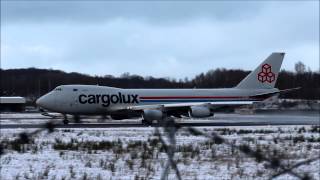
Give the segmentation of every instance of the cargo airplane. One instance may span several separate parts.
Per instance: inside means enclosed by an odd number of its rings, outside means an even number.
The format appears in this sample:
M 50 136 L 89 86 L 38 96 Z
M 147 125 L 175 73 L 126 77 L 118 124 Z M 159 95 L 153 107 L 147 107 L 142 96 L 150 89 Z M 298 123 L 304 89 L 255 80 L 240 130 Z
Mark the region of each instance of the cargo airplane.
M 213 116 L 216 110 L 222 108 L 227 108 L 244 105 L 248 105 L 262 101 L 281 92 L 280 90 L 274 87 L 277 80 L 279 72 L 285 53 L 273 53 L 253 71 L 248 75 L 236 86 L 232 88 L 210 89 L 125 89 L 112 87 L 92 85 L 62 85 L 57 87 L 37 100 L 36 104 L 42 108 L 63 114 L 65 118 L 63 123 L 68 124 L 67 114 L 77 117 L 81 115 L 96 115 L 109 116 L 113 119 L 120 120 L 135 117 L 142 117 L 142 123 L 150 124 L 153 120 L 160 121 L 167 116 L 172 116 L 176 117 L 187 116 L 197 118 L 203 118 Z

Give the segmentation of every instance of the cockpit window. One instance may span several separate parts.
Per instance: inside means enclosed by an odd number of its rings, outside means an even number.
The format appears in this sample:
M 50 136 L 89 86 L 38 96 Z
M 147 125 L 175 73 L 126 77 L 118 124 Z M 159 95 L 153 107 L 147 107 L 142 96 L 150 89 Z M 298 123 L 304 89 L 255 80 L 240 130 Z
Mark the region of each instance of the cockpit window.
M 53 90 L 58 91 L 62 91 L 62 89 L 60 88 L 56 88 Z

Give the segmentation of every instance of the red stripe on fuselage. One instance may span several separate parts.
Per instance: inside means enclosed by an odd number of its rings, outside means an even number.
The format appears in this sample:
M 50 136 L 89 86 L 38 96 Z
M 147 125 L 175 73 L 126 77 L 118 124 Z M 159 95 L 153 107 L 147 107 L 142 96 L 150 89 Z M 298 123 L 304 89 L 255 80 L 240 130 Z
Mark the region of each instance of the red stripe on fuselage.
M 236 99 L 243 98 L 247 98 L 249 97 L 235 96 L 150 96 L 146 97 L 140 97 L 140 99 Z

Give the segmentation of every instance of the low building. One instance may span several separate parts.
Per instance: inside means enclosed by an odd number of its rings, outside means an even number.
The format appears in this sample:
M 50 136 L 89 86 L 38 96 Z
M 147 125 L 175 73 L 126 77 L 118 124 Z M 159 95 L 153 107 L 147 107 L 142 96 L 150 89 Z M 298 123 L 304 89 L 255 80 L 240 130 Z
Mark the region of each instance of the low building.
M 12 111 L 24 111 L 26 102 L 26 99 L 24 97 L 20 97 L 16 96 L 17 97 L 0 97 L 0 110 L 1 112 Z

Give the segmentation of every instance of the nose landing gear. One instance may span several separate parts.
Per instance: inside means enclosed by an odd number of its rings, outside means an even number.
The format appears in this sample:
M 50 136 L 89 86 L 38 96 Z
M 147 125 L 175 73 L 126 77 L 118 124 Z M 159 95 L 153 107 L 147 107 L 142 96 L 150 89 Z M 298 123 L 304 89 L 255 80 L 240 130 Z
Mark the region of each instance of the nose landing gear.
M 74 114 L 73 119 L 75 123 L 80 123 L 81 122 L 80 117 L 79 115 L 75 115 Z M 66 125 L 70 123 L 69 122 L 68 118 L 66 114 L 64 114 L 63 117 L 64 117 L 63 121 L 63 125 L 64 124 Z

